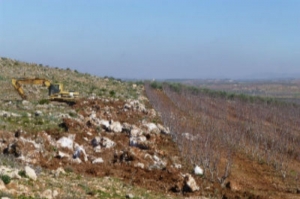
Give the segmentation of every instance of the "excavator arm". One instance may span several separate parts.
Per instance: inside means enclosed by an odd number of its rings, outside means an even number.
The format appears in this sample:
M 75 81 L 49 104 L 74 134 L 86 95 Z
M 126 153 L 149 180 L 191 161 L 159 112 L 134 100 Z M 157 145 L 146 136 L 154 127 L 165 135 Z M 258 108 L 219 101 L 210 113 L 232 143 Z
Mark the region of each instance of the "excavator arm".
M 23 99 L 27 99 L 27 97 L 22 87 L 22 85 L 26 85 L 24 84 L 31 85 L 39 85 L 48 87 L 49 95 L 50 100 L 59 101 L 69 102 L 73 102 L 79 97 L 79 93 L 77 92 L 64 91 L 63 89 L 63 85 L 61 84 L 52 84 L 49 80 L 41 78 L 22 78 L 18 79 L 12 79 L 12 83 L 14 87 L 22 98 Z
M 27 99 L 27 97 L 22 87 L 22 85 L 26 84 L 33 85 L 40 85 L 45 86 L 49 88 L 51 86 L 51 82 L 49 80 L 41 78 L 21 78 L 19 79 L 12 79 L 12 83 L 14 87 L 22 98 L 23 99 Z

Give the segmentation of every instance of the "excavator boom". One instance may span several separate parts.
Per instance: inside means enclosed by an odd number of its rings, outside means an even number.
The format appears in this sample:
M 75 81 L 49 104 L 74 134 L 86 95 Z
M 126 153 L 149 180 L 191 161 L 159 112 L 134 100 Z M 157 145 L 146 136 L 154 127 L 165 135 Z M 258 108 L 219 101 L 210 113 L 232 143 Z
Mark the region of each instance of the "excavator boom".
M 12 79 L 12 83 L 14 87 L 23 99 L 27 99 L 27 97 L 22 87 L 23 84 L 38 85 L 40 85 L 45 86 L 49 88 L 51 84 L 51 82 L 49 80 L 40 78 L 21 78 L 19 79 Z
M 23 84 L 32 85 L 38 85 L 45 86 L 48 88 L 49 92 L 49 96 L 50 100 L 61 101 L 68 101 L 66 102 L 74 101 L 77 97 L 78 99 L 79 94 L 80 93 L 76 92 L 63 91 L 63 85 L 61 84 L 52 84 L 49 80 L 42 78 L 22 78 L 18 79 L 12 79 L 12 83 L 14 87 L 22 98 L 23 99 L 27 99 L 27 97 L 22 87 Z

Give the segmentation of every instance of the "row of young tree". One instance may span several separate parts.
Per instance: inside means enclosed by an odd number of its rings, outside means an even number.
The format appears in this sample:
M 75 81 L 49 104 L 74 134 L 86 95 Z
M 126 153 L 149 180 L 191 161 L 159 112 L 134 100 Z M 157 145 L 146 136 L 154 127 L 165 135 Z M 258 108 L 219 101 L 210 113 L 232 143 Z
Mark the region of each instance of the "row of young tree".
M 190 163 L 200 165 L 204 168 L 205 177 L 213 181 L 224 183 L 230 172 L 233 161 L 233 154 L 240 154 L 260 163 L 268 165 L 279 173 L 284 179 L 288 177 L 295 179 L 298 184 L 300 171 L 299 168 L 295 171 L 290 166 L 297 162 L 298 166 L 300 162 L 300 107 L 294 104 L 281 102 L 273 99 L 267 99 L 242 95 L 238 95 L 186 86 L 178 84 L 162 83 L 152 83 L 147 82 L 145 86 L 146 93 L 151 103 L 154 107 L 161 115 L 163 122 L 170 128 L 173 138 L 177 143 L 182 156 Z

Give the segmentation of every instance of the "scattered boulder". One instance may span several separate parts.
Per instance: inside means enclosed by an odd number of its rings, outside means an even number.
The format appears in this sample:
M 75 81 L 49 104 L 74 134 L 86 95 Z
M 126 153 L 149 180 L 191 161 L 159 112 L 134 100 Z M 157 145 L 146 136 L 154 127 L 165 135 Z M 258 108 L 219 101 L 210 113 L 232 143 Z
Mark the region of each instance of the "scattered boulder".
M 144 169 L 145 165 L 143 163 L 137 162 L 139 163 L 134 164 L 134 168 L 135 167 L 139 168 Z
M 58 168 L 50 173 L 54 174 L 55 177 L 59 177 L 60 174 L 65 174 L 66 173 L 64 169 L 61 167 Z
M 0 116 L 5 117 L 21 117 L 21 115 L 19 114 L 14 113 L 5 111 L 0 111 Z
M 129 140 L 129 145 L 132 146 L 137 147 L 141 149 L 149 149 L 149 146 L 147 142 L 146 143 L 147 139 L 145 136 L 141 135 L 139 136 L 131 136 Z
M 114 141 L 113 141 L 108 138 L 104 137 L 98 137 L 100 136 L 93 138 L 91 142 L 91 143 L 94 148 L 100 146 L 100 150 L 102 146 L 102 148 L 103 148 L 107 148 L 106 149 L 114 147 L 116 145 Z
M 30 102 L 26 100 L 22 100 L 22 105 L 27 106 L 32 104 Z
M 72 117 L 68 114 L 60 113 L 54 117 L 58 118 L 70 118 Z
M 152 133 L 159 134 L 161 130 L 158 128 L 156 124 L 152 123 L 147 123 L 142 126 L 145 128 L 148 133 Z
M 99 123 L 100 127 L 101 127 L 106 130 L 108 131 L 109 130 L 110 124 L 108 120 L 100 120 Z
M 36 117 L 44 115 L 43 114 L 43 112 L 39 110 L 37 110 L 36 112 L 35 110 L 35 115 Z
M 194 174 L 197 175 L 203 175 L 204 172 L 202 168 L 197 165 L 194 167 Z
M 127 123 L 123 123 L 122 126 L 122 132 L 124 132 L 130 134 L 132 127 L 133 126 Z
M 59 158 L 70 158 L 70 155 L 61 151 L 58 151 L 56 157 Z
M 173 166 L 175 167 L 173 168 L 180 169 L 182 168 L 182 165 L 180 164 L 175 163 Z
M 131 109 L 133 107 L 129 104 L 127 103 L 123 106 L 123 110 L 126 111 Z
M 94 152 L 98 153 L 102 152 L 101 146 L 99 145 L 95 147 L 94 148 Z
M 158 124 L 157 125 L 157 126 L 162 134 L 164 134 L 169 135 L 170 133 L 170 129 L 167 127 L 162 126 L 164 125 Z
M 76 159 L 71 159 L 71 162 L 77 164 L 83 163 L 82 162 L 80 158 L 74 158 Z
M 73 139 L 67 137 L 64 137 L 60 138 L 57 142 L 57 144 L 59 147 L 71 149 L 72 151 L 73 147 Z
M 130 136 L 133 137 L 131 136 L 135 137 L 139 136 L 143 134 L 142 130 L 138 128 L 135 126 L 133 126 L 130 132 Z
M 115 133 L 119 133 L 122 132 L 122 124 L 121 126 L 120 122 L 112 122 L 109 127 L 109 130 Z
M 51 199 L 52 199 L 52 190 L 48 189 L 44 191 L 41 195 L 42 198 Z
M 114 141 L 110 140 L 109 138 L 103 137 L 102 136 L 100 143 L 103 148 L 108 148 L 106 149 L 114 147 L 116 145 Z
M 195 138 L 193 135 L 187 132 L 186 133 L 182 133 L 183 138 L 185 138 L 185 139 L 193 141 Z
M 133 101 L 129 101 L 124 105 L 123 110 L 126 111 L 131 110 L 140 112 L 147 113 L 147 108 L 146 110 L 145 105 L 141 103 L 137 100 L 131 100 Z
M 37 176 L 35 172 L 35 170 L 28 166 L 25 167 L 25 172 L 27 176 L 31 179 L 35 181 L 37 180 Z
M 134 197 L 134 195 L 132 194 L 126 194 L 126 198 L 129 199 L 135 198 Z
M 92 163 L 92 164 L 103 163 L 104 162 L 102 158 L 97 158 L 93 160 Z
M 196 182 L 194 178 L 189 174 L 185 174 L 184 177 L 184 182 L 183 191 L 186 192 L 194 192 L 199 190 L 199 187 Z
M 56 198 L 58 195 L 58 191 L 56 190 L 52 191 L 51 189 L 48 189 L 44 191 L 41 195 L 42 198 L 51 199 Z
M 79 158 L 82 153 L 83 157 L 83 158 L 85 162 L 88 161 L 87 155 L 83 147 L 78 145 L 75 147 L 75 151 L 73 155 L 73 159 L 75 159 Z
M 155 169 L 162 169 L 166 167 L 167 163 L 168 162 L 164 161 L 157 156 L 158 155 L 153 155 L 152 160 L 153 158 L 154 165 L 153 163 L 150 167 L 150 170 Z
M 100 145 L 101 137 L 98 136 L 98 137 L 93 138 L 91 141 L 92 146 L 95 147 L 99 145 Z

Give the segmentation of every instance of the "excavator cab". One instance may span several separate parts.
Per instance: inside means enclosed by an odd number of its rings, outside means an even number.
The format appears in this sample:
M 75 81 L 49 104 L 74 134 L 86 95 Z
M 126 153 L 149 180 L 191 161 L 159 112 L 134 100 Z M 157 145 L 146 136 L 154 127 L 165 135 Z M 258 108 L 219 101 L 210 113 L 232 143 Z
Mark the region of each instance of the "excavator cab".
M 61 84 L 51 84 L 49 87 L 49 96 L 53 96 L 51 95 L 59 93 L 61 92 L 60 85 Z

